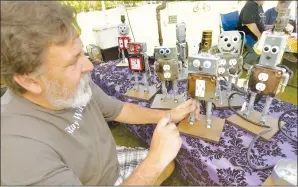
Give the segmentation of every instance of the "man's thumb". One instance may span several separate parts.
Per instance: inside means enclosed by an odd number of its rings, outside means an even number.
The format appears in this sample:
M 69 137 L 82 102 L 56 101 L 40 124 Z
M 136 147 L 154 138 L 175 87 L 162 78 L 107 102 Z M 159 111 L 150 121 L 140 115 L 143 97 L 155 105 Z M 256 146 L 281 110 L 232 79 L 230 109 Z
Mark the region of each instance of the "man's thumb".
M 158 123 L 156 128 L 161 128 L 167 126 L 167 125 L 169 122 L 169 118 L 167 117 L 163 117 L 163 119 L 162 117 Z

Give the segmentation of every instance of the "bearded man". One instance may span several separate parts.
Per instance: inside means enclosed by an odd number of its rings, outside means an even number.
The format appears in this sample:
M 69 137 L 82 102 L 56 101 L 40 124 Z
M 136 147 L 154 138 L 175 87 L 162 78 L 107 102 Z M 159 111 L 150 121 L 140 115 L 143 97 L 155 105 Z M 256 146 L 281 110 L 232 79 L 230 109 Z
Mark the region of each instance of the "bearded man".
M 170 175 L 174 168 L 173 162 L 183 142 L 174 123 L 180 121 L 189 113 L 196 110 L 197 118 L 199 112 L 195 102 L 192 99 L 169 111 L 153 110 L 117 100 L 107 95 L 96 85 L 90 79 L 89 73 L 93 70 L 93 65 L 84 55 L 82 41 L 80 40 L 75 11 L 70 7 L 55 1 L 1 1 L 1 75 L 8 89 L 1 100 L 1 185 L 111 185 L 159 185 Z M 117 148 L 107 123 L 109 121 L 114 121 L 131 124 L 147 124 L 158 123 L 153 135 L 150 149 L 143 149 Z M 170 112 L 171 120 L 167 117 Z

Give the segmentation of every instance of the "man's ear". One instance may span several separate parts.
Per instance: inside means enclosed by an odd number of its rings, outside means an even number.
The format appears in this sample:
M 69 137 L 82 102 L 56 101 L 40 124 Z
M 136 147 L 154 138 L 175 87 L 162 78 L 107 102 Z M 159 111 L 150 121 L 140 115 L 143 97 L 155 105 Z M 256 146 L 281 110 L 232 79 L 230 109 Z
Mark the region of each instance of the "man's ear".
M 40 94 L 42 93 L 42 89 L 38 82 L 28 75 L 14 75 L 14 77 L 13 77 L 16 82 L 22 87 L 26 90 L 35 94 Z

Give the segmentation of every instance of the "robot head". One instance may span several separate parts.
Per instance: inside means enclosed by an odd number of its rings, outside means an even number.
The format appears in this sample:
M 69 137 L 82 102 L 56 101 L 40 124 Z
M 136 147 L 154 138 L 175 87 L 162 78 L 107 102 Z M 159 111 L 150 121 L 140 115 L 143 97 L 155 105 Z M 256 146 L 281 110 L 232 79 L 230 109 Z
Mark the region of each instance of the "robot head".
M 129 34 L 129 27 L 125 24 L 120 24 L 118 27 L 118 31 L 119 35 L 120 35 L 124 36 Z
M 155 47 L 154 50 L 154 55 L 156 62 L 159 59 L 175 59 L 179 58 L 177 56 L 177 51 L 176 47 L 172 47 L 158 46 L 160 47 Z
M 190 55 L 188 58 L 188 72 L 190 73 L 199 74 L 203 74 L 216 75 L 219 73 L 217 72 L 219 60 L 220 58 L 217 56 L 209 54 L 193 54 L 195 55 Z
M 238 32 L 240 31 L 224 31 L 220 34 L 218 42 L 218 48 L 220 52 L 221 53 L 225 53 L 240 54 L 240 53 L 242 49 L 242 43 L 241 34 Z
M 287 40 L 287 36 L 283 35 L 264 35 L 265 38 L 263 47 L 262 52 L 259 63 L 261 65 L 269 67 L 276 67 L 281 61 L 286 45 Z
M 212 30 L 204 30 L 202 34 L 202 39 L 200 45 L 200 51 L 203 52 L 209 52 L 207 51 L 211 48 L 212 44 Z
M 181 43 L 185 43 L 186 41 L 186 27 L 184 22 L 177 24 L 176 27 L 176 37 L 178 42 Z
M 145 42 L 130 42 L 128 43 L 128 47 L 127 49 L 129 54 L 141 54 L 146 52 L 147 50 L 147 46 Z

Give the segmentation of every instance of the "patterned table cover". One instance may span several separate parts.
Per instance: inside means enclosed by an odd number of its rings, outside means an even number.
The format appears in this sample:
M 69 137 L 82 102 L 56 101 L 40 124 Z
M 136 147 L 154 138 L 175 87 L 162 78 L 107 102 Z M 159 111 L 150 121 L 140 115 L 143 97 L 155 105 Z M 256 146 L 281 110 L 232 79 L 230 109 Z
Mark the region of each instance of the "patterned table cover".
M 261 185 L 271 173 L 272 170 L 258 171 L 254 171 L 248 166 L 246 155 L 249 144 L 255 136 L 252 135 L 234 126 L 225 123 L 221 138 L 219 144 L 212 143 L 198 138 L 194 138 L 186 135 L 182 135 L 183 143 L 181 148 L 176 158 L 177 167 L 182 177 L 192 185 L 211 186 L 218 186 L 216 185 L 227 186 L 234 185 L 238 186 L 253 185 Z M 120 100 L 137 104 L 146 107 L 150 107 L 152 100 L 148 102 L 124 97 L 123 94 L 133 87 L 134 79 L 132 74 L 128 68 L 119 68 L 115 66 L 120 60 L 115 60 L 95 66 L 91 76 L 94 82 L 98 85 L 108 94 Z M 297 161 L 297 144 L 289 140 L 279 132 L 268 141 L 258 140 L 255 144 L 252 153 L 252 162 L 260 166 L 275 164 L 280 158 L 289 158 Z M 156 125 L 124 125 L 127 129 L 143 140 L 149 145 Z M 290 104 L 277 99 L 273 99 L 269 112 L 271 116 L 278 118 L 283 112 L 292 109 L 297 109 L 296 105 Z M 286 115 L 284 121 L 288 123 L 284 127 L 293 137 L 297 138 L 297 114 Z M 225 119 L 234 113 L 230 110 L 214 110 L 212 115 Z M 263 108 L 265 101 L 264 96 L 254 108 L 254 109 L 260 112 Z M 178 85 L 179 89 L 179 93 L 183 93 L 186 87 L 186 81 L 180 81 Z M 159 81 L 155 76 L 148 81 L 151 83 L 158 83 Z M 141 75 L 139 79 L 141 82 Z

